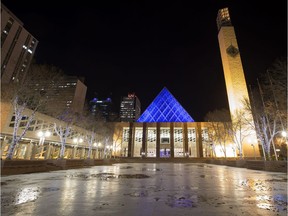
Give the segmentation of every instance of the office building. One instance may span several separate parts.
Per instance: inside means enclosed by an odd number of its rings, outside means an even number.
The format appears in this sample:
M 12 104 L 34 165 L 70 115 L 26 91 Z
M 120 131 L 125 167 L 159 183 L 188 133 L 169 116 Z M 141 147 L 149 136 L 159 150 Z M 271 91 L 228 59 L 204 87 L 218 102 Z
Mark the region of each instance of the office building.
M 120 121 L 123 122 L 133 122 L 137 121 L 140 116 L 141 112 L 141 105 L 140 101 L 136 95 L 134 94 L 136 93 L 129 93 L 127 97 L 122 97 L 121 103 L 120 106 Z
M 90 111 L 95 117 L 97 121 L 105 121 L 107 122 L 112 121 L 113 118 L 115 118 L 115 115 L 113 111 L 112 110 L 113 103 L 111 98 L 109 97 L 108 97 L 104 99 L 100 99 L 96 97 L 89 101 L 89 105 Z
M 54 114 L 58 112 L 60 113 L 66 109 L 70 109 L 74 112 L 78 113 L 82 113 L 84 108 L 85 101 L 87 89 L 87 87 L 84 83 L 84 78 L 80 77 L 72 76 L 64 76 L 64 78 L 58 81 L 56 85 L 51 85 L 51 83 L 47 83 L 50 81 L 44 81 L 40 83 L 34 84 L 34 90 L 45 91 L 48 98 L 48 100 L 45 106 L 43 113 L 50 115 L 50 114 Z
M 1 84 L 8 83 L 12 81 L 17 81 L 21 82 L 25 76 L 28 70 L 38 44 L 38 40 L 34 37 L 23 27 L 23 23 L 5 6 L 1 2 Z

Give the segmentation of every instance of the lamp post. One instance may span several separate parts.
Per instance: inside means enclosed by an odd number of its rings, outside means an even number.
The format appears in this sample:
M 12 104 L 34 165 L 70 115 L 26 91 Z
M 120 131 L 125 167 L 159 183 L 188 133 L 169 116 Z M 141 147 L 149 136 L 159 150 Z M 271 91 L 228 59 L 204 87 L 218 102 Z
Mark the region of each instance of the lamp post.
M 255 145 L 253 144 L 250 145 L 253 147 L 254 155 L 254 159 L 256 160 Z
M 77 153 L 77 148 L 80 142 L 81 144 L 83 141 L 83 139 L 78 137 L 77 138 L 73 138 L 73 142 L 75 143 L 74 150 L 73 158 L 76 158 L 74 157 L 78 155 L 77 154 L 76 151 Z
M 44 142 L 45 142 L 45 138 L 50 136 L 51 134 L 51 132 L 49 131 L 44 131 L 46 132 L 40 131 L 37 133 L 37 135 L 39 138 L 40 153 L 39 152 L 38 159 L 40 156 L 41 153 L 42 154 Z
M 73 141 L 76 145 L 77 148 L 78 144 L 83 142 L 83 139 L 81 138 L 74 138 Z
M 256 161 L 256 156 L 255 147 L 255 143 L 257 143 L 257 140 L 248 138 L 247 142 L 248 141 L 249 144 L 250 142 L 252 147 L 253 147 L 254 158 Z
M 282 137 L 285 141 L 285 144 L 287 144 L 287 132 L 286 131 L 282 131 L 281 133 Z
M 46 132 L 41 131 L 40 130 L 37 134 L 39 138 L 39 144 L 40 146 L 44 144 L 45 138 L 50 136 L 51 134 L 51 132 L 49 131 L 44 131 Z

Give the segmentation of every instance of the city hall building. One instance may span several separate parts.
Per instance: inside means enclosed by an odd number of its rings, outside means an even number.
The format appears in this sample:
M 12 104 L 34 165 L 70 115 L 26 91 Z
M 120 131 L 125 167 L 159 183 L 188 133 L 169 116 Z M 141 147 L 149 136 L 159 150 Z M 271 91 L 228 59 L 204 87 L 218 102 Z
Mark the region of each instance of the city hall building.
M 114 154 L 123 157 L 137 157 L 172 158 L 179 158 L 183 157 L 190 158 L 215 157 L 228 157 L 238 157 L 239 153 L 231 138 L 226 140 L 225 149 L 223 152 L 223 146 L 215 144 L 211 138 L 211 128 L 209 122 L 194 122 L 193 118 L 190 116 L 177 100 L 165 86 L 140 117 L 137 122 L 115 123 L 114 139 Z M 254 155 L 254 148 L 250 145 L 244 146 L 244 153 L 246 157 L 250 157 L 259 156 L 259 154 Z

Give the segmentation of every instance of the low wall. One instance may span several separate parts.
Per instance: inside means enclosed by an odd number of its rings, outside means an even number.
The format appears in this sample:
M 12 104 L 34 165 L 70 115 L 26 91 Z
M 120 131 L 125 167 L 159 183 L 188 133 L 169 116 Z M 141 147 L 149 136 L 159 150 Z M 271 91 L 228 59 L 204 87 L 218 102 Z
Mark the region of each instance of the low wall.
M 39 172 L 47 172 L 46 161 L 42 160 L 1 160 L 1 175 L 8 175 L 21 174 Z
M 245 159 L 239 160 L 234 160 L 216 159 L 210 159 L 206 160 L 206 163 L 221 165 L 224 165 L 234 167 L 244 168 L 256 170 L 270 171 L 273 172 L 282 172 L 287 173 L 287 161 L 273 161 L 253 160 L 243 160 Z
M 99 165 L 111 165 L 117 163 L 204 163 L 234 167 L 245 168 L 249 169 L 276 172 L 280 172 L 287 173 L 287 161 L 273 161 L 251 160 L 233 160 L 223 159 L 189 158 L 124 158 L 113 158 L 109 159 L 98 160 L 88 159 L 77 159 L 79 160 L 71 159 L 72 160 L 61 159 L 51 160 L 53 159 L 45 160 L 1 160 L 1 176 L 8 175 L 23 174 L 39 172 L 46 172 L 58 170 L 73 169 L 96 166 Z

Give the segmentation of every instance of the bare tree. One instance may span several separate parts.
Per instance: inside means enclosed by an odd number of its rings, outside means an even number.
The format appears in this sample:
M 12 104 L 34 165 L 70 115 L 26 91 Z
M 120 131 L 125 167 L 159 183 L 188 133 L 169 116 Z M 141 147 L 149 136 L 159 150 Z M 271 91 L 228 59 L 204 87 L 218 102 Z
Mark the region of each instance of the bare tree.
M 54 130 L 59 137 L 61 145 L 61 147 L 59 157 L 61 159 L 63 159 L 65 154 L 65 150 L 67 138 L 68 138 L 72 131 L 72 127 L 78 122 L 80 117 L 79 116 L 78 114 L 73 112 L 71 109 L 67 108 L 57 113 L 56 118 L 61 121 L 61 123 L 57 122 L 59 123 L 54 122 Z
M 87 158 L 90 159 L 94 143 L 98 140 L 100 136 L 98 133 L 100 133 L 99 128 L 102 128 L 104 123 L 103 121 L 99 121 L 103 119 L 102 118 L 101 113 L 98 112 L 94 114 L 92 114 L 89 108 L 88 104 L 85 104 L 84 110 L 81 117 L 81 121 L 79 121 L 79 126 L 86 129 L 87 133 L 86 132 L 85 139 L 86 139 L 88 143 L 88 147 Z M 98 144 L 94 147 L 99 148 Z
M 205 121 L 209 122 L 209 128 L 210 132 L 209 132 L 212 136 L 213 145 L 217 144 L 220 146 L 221 150 L 223 153 L 225 158 L 227 157 L 226 150 L 226 146 L 227 142 L 230 138 L 231 125 L 230 114 L 228 110 L 223 109 L 221 110 L 216 110 L 212 112 L 209 112 L 205 117 Z
M 251 135 L 251 128 L 255 129 L 253 128 L 251 124 L 253 121 L 253 119 L 249 118 L 253 115 L 248 115 L 246 110 L 244 109 L 242 110 L 236 110 L 234 114 L 235 115 L 230 116 L 232 117 L 231 129 L 230 127 L 230 133 L 234 143 L 236 144 L 236 147 L 239 153 L 240 159 L 244 158 L 243 157 L 243 148 L 244 140 Z M 244 99 L 248 106 L 250 104 L 248 99 Z
M 8 84 L 3 84 L 2 86 L 1 97 L 2 101 L 6 102 L 11 103 L 13 108 L 14 112 L 15 121 L 13 131 L 12 141 L 9 147 L 6 159 L 11 160 L 13 156 L 14 151 L 18 143 L 25 135 L 29 127 L 35 116 L 36 112 L 43 111 L 48 100 L 47 93 L 39 84 L 45 81 L 48 89 L 60 80 L 62 76 L 62 71 L 55 67 L 46 65 L 39 65 L 33 64 L 30 68 L 26 75 L 25 79 L 21 82 L 13 81 Z M 20 130 L 20 122 L 24 119 L 28 120 L 27 121 L 24 129 Z
M 257 80 L 258 82 L 258 92 L 255 87 L 255 89 L 251 89 L 250 93 L 252 100 L 251 99 L 252 105 L 247 104 L 244 103 L 247 111 L 251 112 L 253 116 L 258 139 L 262 145 L 263 153 L 264 158 L 272 159 L 271 152 L 272 151 L 274 156 L 277 161 L 278 158 L 275 145 L 275 141 L 278 136 L 280 136 L 282 131 L 287 131 L 287 58 L 282 59 L 277 59 L 272 66 L 266 73 L 261 76 L 261 81 Z

